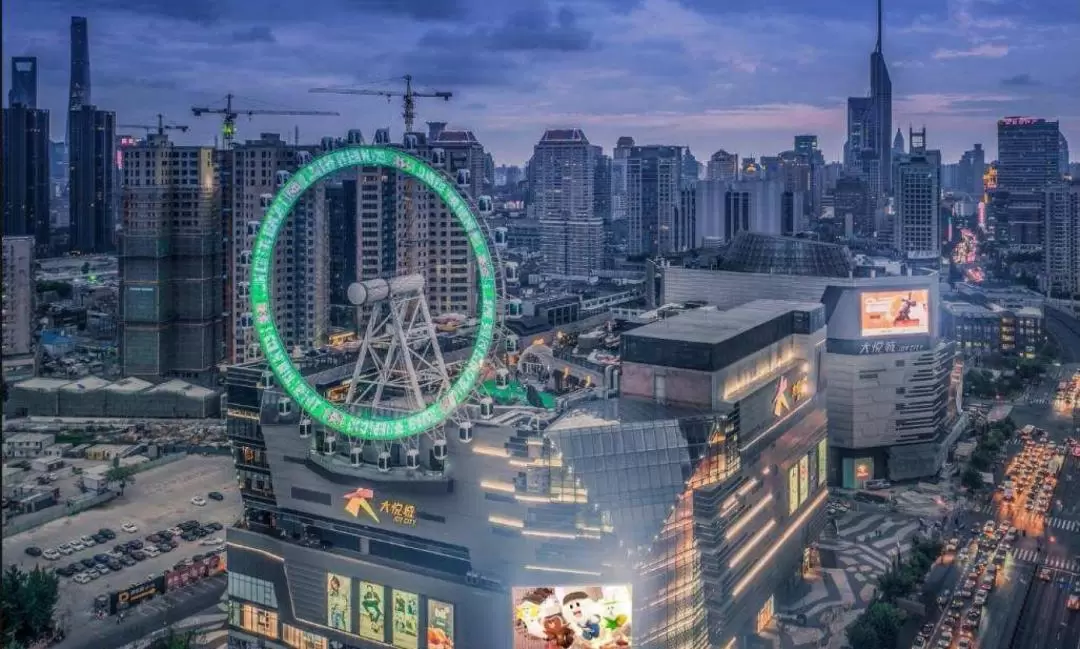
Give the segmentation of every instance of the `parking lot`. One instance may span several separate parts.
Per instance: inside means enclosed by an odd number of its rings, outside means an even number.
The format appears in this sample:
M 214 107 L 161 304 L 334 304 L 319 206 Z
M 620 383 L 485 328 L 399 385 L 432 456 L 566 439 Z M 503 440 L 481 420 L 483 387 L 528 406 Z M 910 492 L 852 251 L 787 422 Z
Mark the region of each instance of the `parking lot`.
M 217 522 L 225 526 L 232 524 L 241 514 L 241 503 L 235 482 L 235 472 L 231 458 L 222 456 L 193 456 L 138 474 L 135 484 L 128 485 L 123 496 L 102 507 L 58 520 L 3 540 L 4 563 L 16 563 L 26 570 L 37 564 L 57 568 L 110 551 L 119 543 L 138 538 L 144 540 L 147 535 L 193 519 L 202 523 Z M 61 578 L 60 596 L 56 612 L 62 623 L 73 629 L 91 618 L 94 598 L 161 573 L 183 559 L 212 550 L 196 541 L 190 542 L 177 539 L 178 547 L 174 550 L 100 577 L 86 584 L 78 584 L 70 578 Z M 115 540 L 78 551 L 54 561 L 28 556 L 24 550 L 31 545 L 43 549 L 53 548 L 83 536 L 96 534 L 103 527 L 116 532 Z M 220 492 L 224 497 L 221 502 L 209 499 L 204 507 L 191 504 L 192 497 L 205 498 L 210 491 Z M 138 529 L 133 534 L 122 531 L 124 523 L 133 523 Z M 213 534 L 224 538 L 224 530 Z

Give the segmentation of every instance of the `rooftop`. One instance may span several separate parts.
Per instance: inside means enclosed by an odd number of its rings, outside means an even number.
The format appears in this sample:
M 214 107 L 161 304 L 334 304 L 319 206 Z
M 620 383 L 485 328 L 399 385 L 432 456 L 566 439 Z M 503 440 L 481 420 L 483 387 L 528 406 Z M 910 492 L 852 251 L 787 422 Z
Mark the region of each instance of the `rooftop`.
M 540 143 L 563 142 L 578 142 L 589 143 L 584 133 L 581 129 L 549 129 L 542 135 Z
M 112 384 L 108 381 L 95 376 L 88 376 L 71 382 L 59 389 L 69 392 L 85 392 L 100 390 Z
M 686 311 L 674 316 L 625 332 L 624 337 L 650 338 L 709 344 L 719 344 L 772 319 L 794 311 L 804 310 L 809 311 L 819 308 L 821 304 L 814 302 L 800 302 L 781 300 L 757 300 L 726 311 L 721 311 L 708 307 Z
M 36 377 L 16 384 L 14 386 L 22 389 L 48 391 L 53 390 L 57 390 L 68 384 L 69 380 L 40 377 Z
M 45 442 L 55 439 L 55 435 L 47 433 L 38 433 L 27 432 L 23 433 L 17 433 L 9 436 L 4 439 L 5 442 Z
M 189 397 L 200 398 L 204 398 L 216 395 L 212 390 L 191 384 L 178 379 L 175 379 L 151 388 L 148 392 L 153 394 L 162 393 L 176 394 Z
M 115 382 L 105 388 L 110 391 L 124 393 L 133 393 L 142 391 L 152 387 L 152 383 L 133 377 L 128 377 Z

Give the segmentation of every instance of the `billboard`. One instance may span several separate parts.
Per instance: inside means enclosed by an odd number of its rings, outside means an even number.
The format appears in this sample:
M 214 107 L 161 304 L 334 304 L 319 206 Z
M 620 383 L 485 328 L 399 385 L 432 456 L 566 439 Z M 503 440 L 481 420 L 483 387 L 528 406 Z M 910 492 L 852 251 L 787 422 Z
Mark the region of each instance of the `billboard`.
M 827 465 L 828 445 L 827 438 L 823 438 L 818 444 L 817 453 L 817 460 L 818 468 L 817 472 L 818 482 L 817 486 L 820 486 L 826 483 L 827 479 Z
M 811 448 L 808 457 L 809 472 L 808 489 L 809 491 L 813 491 L 819 486 L 820 482 L 818 476 L 818 470 L 817 447 L 815 446 Z
M 419 598 L 417 594 L 395 589 L 392 592 L 392 600 L 393 606 L 391 615 L 392 621 L 392 645 L 398 649 L 417 649 L 419 641 Z
M 788 511 L 789 515 L 794 513 L 799 508 L 799 503 L 798 464 L 793 464 L 788 471 Z
M 376 583 L 361 581 L 359 585 L 360 602 L 358 626 L 358 635 L 365 639 L 380 642 L 385 642 L 385 624 L 386 620 L 385 601 L 385 587 Z
M 334 629 L 346 632 L 350 632 L 350 621 L 352 614 L 352 605 L 351 578 L 333 573 L 327 573 L 327 590 L 326 595 L 327 617 L 327 625 Z
M 926 288 L 904 291 L 865 292 L 860 295 L 861 336 L 866 337 L 889 336 L 930 333 L 929 310 L 929 292 Z
M 807 499 L 809 495 L 809 455 L 801 457 L 798 465 L 799 469 L 799 505 L 801 506 Z
M 516 587 L 512 589 L 515 623 L 513 649 L 546 649 L 553 646 L 562 649 L 598 649 L 610 647 L 633 647 L 632 626 L 632 591 L 630 585 L 595 586 L 580 586 Z
M 454 608 L 453 604 L 448 603 L 433 599 L 427 599 L 427 649 L 454 649 Z
M 165 578 L 169 590 L 185 587 L 196 582 L 223 572 L 225 568 L 225 559 L 223 554 L 212 554 L 197 561 L 193 561 L 191 565 L 183 566 L 166 571 Z
M 166 593 L 167 583 L 164 576 L 158 576 L 130 586 L 123 590 L 110 593 L 110 613 L 115 614 L 141 602 L 148 600 L 159 594 Z

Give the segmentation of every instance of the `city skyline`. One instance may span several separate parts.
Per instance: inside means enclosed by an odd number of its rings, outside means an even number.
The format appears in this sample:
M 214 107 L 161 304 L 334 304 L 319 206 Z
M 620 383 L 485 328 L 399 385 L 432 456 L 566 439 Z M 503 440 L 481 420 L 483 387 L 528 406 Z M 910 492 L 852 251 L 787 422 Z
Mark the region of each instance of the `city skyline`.
M 240 119 L 240 141 L 270 130 L 291 138 L 297 125 L 303 142 L 360 128 L 369 140 L 375 128 L 388 126 L 400 135 L 400 105 L 375 98 L 310 95 L 310 87 L 332 85 L 397 88 L 393 78 L 410 72 L 424 88 L 454 91 L 452 102 L 418 105 L 419 120 L 441 120 L 472 129 L 500 163 L 522 164 L 547 127 L 582 127 L 590 139 L 610 151 L 619 135 L 631 135 L 640 143 L 689 145 L 702 158 L 721 148 L 746 156 L 769 155 L 790 148 L 793 134 L 817 133 L 827 159 L 840 160 L 845 124 L 845 99 L 868 92 L 867 57 L 875 45 L 875 2 L 823 7 L 811 17 L 789 0 L 757 2 L 754 14 L 718 11 L 697 0 L 644 0 L 634 3 L 589 0 L 562 5 L 515 2 L 485 8 L 470 0 L 442 3 L 436 11 L 419 2 L 321 0 L 257 11 L 241 0 L 180 5 L 110 1 L 89 12 L 66 0 L 4 3 L 4 56 L 38 56 L 40 107 L 53 109 L 52 138 L 62 137 L 69 80 L 69 17 L 87 16 L 96 105 L 118 113 L 118 123 L 151 123 L 157 112 L 192 128 L 181 142 L 209 144 L 220 130 L 218 120 L 192 117 L 190 106 L 219 103 L 229 90 L 242 97 L 245 107 L 338 110 L 341 117 Z M 1080 115 L 1071 114 L 1080 99 L 1080 78 L 1075 71 L 1050 75 L 1045 61 L 1075 58 L 1080 42 L 1080 17 L 1062 0 L 1027 7 L 984 0 L 886 2 L 884 52 L 894 83 L 894 127 L 927 126 L 929 143 L 950 162 L 977 141 L 996 156 L 996 119 L 1019 114 L 1061 121 L 1065 137 L 1080 142 Z

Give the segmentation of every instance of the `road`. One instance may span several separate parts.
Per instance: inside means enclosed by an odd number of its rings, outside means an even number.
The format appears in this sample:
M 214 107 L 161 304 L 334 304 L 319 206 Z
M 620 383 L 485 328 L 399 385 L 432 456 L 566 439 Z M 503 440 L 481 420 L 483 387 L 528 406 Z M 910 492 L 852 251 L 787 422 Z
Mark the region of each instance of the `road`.
M 139 538 L 189 519 L 205 522 L 216 521 L 228 527 L 241 515 L 242 506 L 235 480 L 235 469 L 231 458 L 226 456 L 192 456 L 137 475 L 135 483 L 127 487 L 124 495 L 105 506 L 82 512 L 3 539 L 2 545 L 5 564 L 15 563 L 25 570 L 37 565 L 58 567 L 111 550 L 116 543 L 134 538 Z M 150 575 L 158 575 L 182 559 L 208 551 L 196 542 L 181 542 L 179 548 L 83 585 L 62 577 L 57 613 L 68 628 L 77 628 L 93 619 L 92 610 L 95 597 L 143 580 Z M 86 549 L 55 562 L 25 555 L 25 548 L 32 545 L 41 548 L 54 547 L 69 540 L 94 533 L 101 528 L 111 528 L 117 535 L 115 542 Z M 221 502 L 209 500 L 205 507 L 197 507 L 189 502 L 196 494 L 205 497 L 209 491 L 220 491 L 226 498 Z M 134 535 L 121 532 L 121 524 L 132 521 L 140 528 Z

